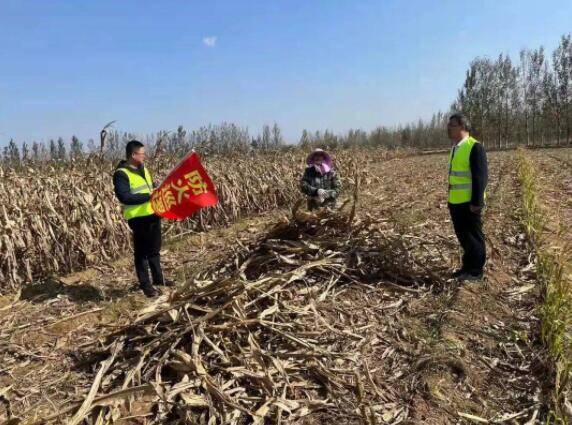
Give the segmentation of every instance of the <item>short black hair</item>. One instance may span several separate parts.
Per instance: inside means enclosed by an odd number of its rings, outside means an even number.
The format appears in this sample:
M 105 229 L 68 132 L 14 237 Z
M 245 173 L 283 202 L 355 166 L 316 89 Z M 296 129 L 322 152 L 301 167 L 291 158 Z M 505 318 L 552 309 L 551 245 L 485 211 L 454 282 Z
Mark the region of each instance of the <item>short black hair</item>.
M 125 148 L 126 156 L 127 159 L 130 159 L 133 153 L 144 146 L 144 144 L 139 141 L 135 140 L 132 140 L 127 143 Z
M 456 122 L 463 130 L 468 131 L 470 130 L 470 124 L 468 118 L 462 113 L 454 113 L 449 117 L 449 121 L 453 120 L 457 121 Z

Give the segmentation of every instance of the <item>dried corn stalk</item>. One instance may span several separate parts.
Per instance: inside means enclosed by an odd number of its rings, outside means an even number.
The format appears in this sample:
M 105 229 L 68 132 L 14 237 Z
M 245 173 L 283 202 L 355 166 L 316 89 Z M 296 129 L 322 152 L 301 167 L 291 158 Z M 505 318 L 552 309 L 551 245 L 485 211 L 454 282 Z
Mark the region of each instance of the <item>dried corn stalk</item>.
M 96 156 L 85 159 L 66 163 L 47 163 L 16 169 L 0 167 L 0 198 L 3 202 L 0 208 L 0 292 L 15 288 L 21 284 L 43 278 L 51 274 L 61 274 L 106 262 L 129 249 L 129 231 L 122 219 L 120 209 L 114 197 L 111 178 L 115 165 Z M 205 157 L 208 170 L 216 184 L 221 201 L 219 206 L 201 211 L 191 220 L 181 223 L 167 223 L 167 234 L 172 236 L 184 231 L 205 229 L 211 226 L 229 224 L 241 217 L 290 205 L 298 196 L 298 180 L 304 166 L 305 152 L 298 150 L 273 153 L 237 154 L 230 157 Z M 344 178 L 350 176 L 351 161 L 357 160 L 362 164 L 387 157 L 387 151 L 358 149 L 350 153 L 346 151 L 339 155 L 338 165 Z M 179 159 L 160 157 L 158 161 L 149 164 L 158 182 Z

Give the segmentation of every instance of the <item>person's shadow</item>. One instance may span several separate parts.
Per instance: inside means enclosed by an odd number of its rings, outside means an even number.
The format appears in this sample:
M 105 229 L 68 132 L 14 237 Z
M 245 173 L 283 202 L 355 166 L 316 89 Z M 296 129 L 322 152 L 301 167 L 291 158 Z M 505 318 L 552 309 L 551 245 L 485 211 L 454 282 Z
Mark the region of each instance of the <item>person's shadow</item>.
M 129 289 L 114 288 L 105 292 L 101 289 L 89 283 L 83 283 L 79 284 L 67 285 L 56 279 L 52 278 L 48 278 L 38 282 L 24 286 L 21 291 L 20 299 L 38 303 L 61 296 L 65 296 L 71 301 L 75 303 L 96 302 L 111 298 L 116 298 L 124 296 L 129 292 Z

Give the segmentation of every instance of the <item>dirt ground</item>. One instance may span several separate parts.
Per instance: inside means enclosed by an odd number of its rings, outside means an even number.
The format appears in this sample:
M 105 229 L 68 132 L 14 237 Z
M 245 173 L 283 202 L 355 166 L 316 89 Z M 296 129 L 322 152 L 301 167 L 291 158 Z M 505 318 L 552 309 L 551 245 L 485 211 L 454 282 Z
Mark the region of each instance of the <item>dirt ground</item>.
M 485 279 L 483 283 L 403 286 L 389 280 L 345 285 L 313 305 L 325 320 L 339 331 L 361 339 L 355 368 L 367 371 L 368 380 L 363 384 L 365 394 L 350 396 L 298 419 L 298 423 L 365 423 L 365 416 L 358 412 L 366 404 L 372 413 L 369 423 L 451 424 L 460 423 L 541 423 L 546 407 L 544 396 L 545 360 L 539 340 L 539 326 L 536 308 L 540 295 L 526 238 L 519 224 L 519 192 L 516 155 L 513 151 L 489 154 L 490 183 L 484 220 L 489 254 Z M 0 331 L 0 420 L 29 421 L 43 419 L 86 397 L 95 375 L 94 360 L 84 361 L 88 353 L 98 356 L 97 341 L 134 320 L 149 301 L 134 289 L 130 257 L 117 262 L 65 277 L 56 276 L 22 289 L 19 294 L 0 299 L 0 313 L 3 319 Z M 459 252 L 445 202 L 446 155 L 432 155 L 379 161 L 374 158 L 365 166 L 357 216 L 379 218 L 408 238 L 431 242 L 431 255 L 441 272 L 458 264 Z M 276 211 L 202 234 L 187 235 L 169 243 L 163 255 L 166 274 L 182 282 L 229 259 L 245 246 L 249 246 L 288 211 Z M 555 194 L 569 193 L 569 149 L 543 154 L 537 153 L 542 172 L 553 175 L 568 169 L 568 180 L 561 179 L 563 186 L 553 189 Z M 118 423 L 147 423 L 143 414 Z M 300 306 L 308 305 L 310 295 L 297 300 Z M 571 210 L 569 201 L 564 208 L 569 219 Z M 566 152 L 567 159 L 561 160 L 561 152 Z

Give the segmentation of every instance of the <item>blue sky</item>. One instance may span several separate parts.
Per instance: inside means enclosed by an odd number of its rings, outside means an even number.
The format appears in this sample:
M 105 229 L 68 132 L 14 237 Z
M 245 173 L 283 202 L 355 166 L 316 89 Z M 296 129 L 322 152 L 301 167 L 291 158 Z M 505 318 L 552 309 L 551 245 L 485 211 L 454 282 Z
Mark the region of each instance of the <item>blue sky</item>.
M 13 138 L 19 142 L 45 141 L 61 136 L 69 140 L 74 133 L 82 139 L 97 138 L 100 128 L 109 121 L 117 120 L 116 128 L 141 134 L 184 126 L 189 129 L 223 121 L 234 122 L 257 134 L 263 124 L 277 121 L 288 141 L 297 141 L 303 128 L 339 132 L 352 128 L 370 129 L 430 117 L 434 111 L 447 109 L 463 81 L 468 63 L 477 56 L 496 57 L 500 52 L 510 53 L 516 61 L 519 49 L 543 45 L 552 51 L 562 34 L 572 32 L 572 0 L 438 1 L 406 0 L 350 1 L 334 0 L 250 1 L 222 1 L 0 0 L 0 146 Z

